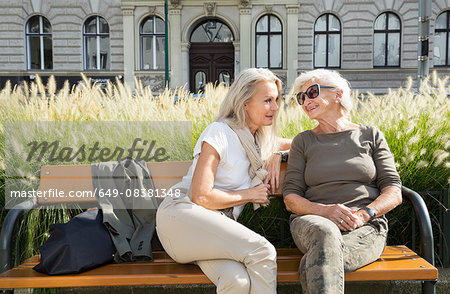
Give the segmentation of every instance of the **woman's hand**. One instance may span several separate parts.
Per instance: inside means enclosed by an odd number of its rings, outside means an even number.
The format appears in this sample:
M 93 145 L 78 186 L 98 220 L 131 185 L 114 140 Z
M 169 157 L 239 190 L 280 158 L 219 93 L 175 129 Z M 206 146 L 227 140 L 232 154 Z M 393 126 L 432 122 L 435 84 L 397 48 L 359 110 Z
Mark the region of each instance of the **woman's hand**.
M 272 194 L 274 194 L 275 190 L 279 188 L 280 181 L 279 181 L 282 156 L 278 153 L 273 153 L 266 161 L 265 168 L 269 173 L 264 182 L 266 184 L 270 183 L 270 189 Z M 289 151 L 292 143 L 292 139 L 282 138 L 277 137 L 278 146 L 279 150 Z
M 248 198 L 251 202 L 265 205 L 269 203 L 269 197 L 268 199 L 269 191 L 269 185 L 265 184 L 261 184 L 251 188 L 247 189 L 246 192 Z
M 355 216 L 359 218 L 361 221 L 363 225 L 367 223 L 371 218 L 371 217 L 366 211 L 361 209 L 362 210 L 358 210 L 355 214 Z
M 279 183 L 280 171 L 282 156 L 277 153 L 273 153 L 266 161 L 266 165 L 265 167 L 268 172 L 268 176 L 267 174 L 265 181 L 264 179 L 264 184 L 269 184 L 270 182 L 270 190 L 273 195 L 275 192 L 275 190 L 279 188 Z
M 364 219 L 358 215 L 358 212 L 352 210 L 344 205 L 340 204 L 333 204 L 331 205 L 327 205 L 322 215 L 332 221 L 338 226 L 341 231 L 351 231 L 361 226 L 365 223 Z

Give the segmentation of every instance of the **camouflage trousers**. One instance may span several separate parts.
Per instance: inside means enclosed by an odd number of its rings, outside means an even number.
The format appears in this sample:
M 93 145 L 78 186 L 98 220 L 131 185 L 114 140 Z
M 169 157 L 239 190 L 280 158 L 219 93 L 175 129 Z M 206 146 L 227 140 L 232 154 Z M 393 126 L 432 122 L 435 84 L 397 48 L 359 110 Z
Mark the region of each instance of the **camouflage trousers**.
M 291 219 L 290 229 L 295 243 L 299 249 L 304 255 L 300 263 L 299 274 L 303 292 L 311 294 L 316 293 L 328 293 L 336 294 L 344 292 L 344 273 L 353 271 L 376 260 L 380 256 L 384 249 L 386 243 L 387 231 L 387 220 L 383 217 L 377 218 L 371 221 L 367 224 L 355 230 L 348 232 L 341 232 L 337 225 L 328 219 L 317 215 L 304 215 L 302 216 L 296 216 Z

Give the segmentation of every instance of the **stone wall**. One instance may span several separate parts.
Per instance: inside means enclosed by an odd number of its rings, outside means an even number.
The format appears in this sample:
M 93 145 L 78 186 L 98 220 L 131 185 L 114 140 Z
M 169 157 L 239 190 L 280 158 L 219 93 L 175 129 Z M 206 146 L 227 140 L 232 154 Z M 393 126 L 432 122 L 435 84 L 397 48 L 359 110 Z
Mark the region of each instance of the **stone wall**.
M 193 27 L 200 21 L 206 17 L 217 16 L 230 25 L 235 34 L 236 74 L 245 67 L 254 66 L 255 43 L 254 26 L 258 17 L 264 13 L 275 13 L 283 23 L 283 69 L 275 72 L 283 77 L 287 93 L 296 74 L 313 69 L 313 53 L 314 23 L 319 16 L 325 13 L 332 13 L 340 19 L 342 31 L 341 60 L 340 72 L 349 79 L 354 88 L 362 92 L 384 93 L 390 88 L 397 88 L 405 85 L 409 76 L 417 78 L 417 64 L 418 0 L 405 1 L 401 0 L 370 1 L 366 0 L 296 0 L 273 1 L 257 0 L 249 1 L 249 6 L 243 6 L 239 0 L 225 0 L 215 3 L 215 11 L 208 16 L 203 1 L 193 0 L 180 0 L 177 6 L 170 5 L 172 21 L 168 24 L 174 46 L 169 46 L 170 66 L 172 81 L 171 86 L 181 86 L 189 82 L 189 42 L 188 38 Z M 110 71 L 89 71 L 84 73 L 103 75 L 128 75 L 127 82 L 133 81 L 135 76 L 141 77 L 149 85 L 158 89 L 165 88 L 161 72 L 140 71 L 139 25 L 143 18 L 150 14 L 155 14 L 164 18 L 164 1 L 140 0 L 80 0 L 76 1 L 36 0 L 0 0 L 0 18 L 2 22 L 0 29 L 0 87 L 7 78 L 15 81 L 36 73 L 74 76 L 83 71 L 83 47 L 82 28 L 85 21 L 90 15 L 100 15 L 108 22 L 110 30 Z M 399 68 L 373 68 L 373 22 L 379 14 L 388 11 L 396 13 L 401 18 L 401 59 Z M 53 70 L 39 71 L 28 71 L 26 63 L 25 24 L 32 15 L 41 15 L 47 18 L 52 26 L 53 56 Z M 436 70 L 442 77 L 450 74 L 450 68 L 433 68 L 433 43 L 434 23 L 438 15 L 449 8 L 450 4 L 449 0 L 433 0 L 430 33 L 430 71 Z M 131 38 L 125 38 L 123 22 L 125 5 L 132 15 Z M 133 44 L 124 46 L 124 39 L 134 40 Z M 298 10 L 298 29 L 292 26 L 292 22 L 297 23 Z M 240 26 L 244 19 L 248 26 Z M 124 47 L 131 51 L 131 57 L 128 51 L 124 51 Z M 291 19 L 291 27 L 288 20 L 289 14 Z M 125 56 L 129 62 L 125 64 Z M 296 17 L 292 19 L 292 12 Z
M 104 18 L 108 23 L 110 31 L 110 67 L 111 71 L 123 70 L 123 48 L 122 15 L 120 7 L 121 0 L 110 0 L 106 1 L 92 0 L 64 1 L 26 0 L 22 1 L 10 0 L 1 0 L 8 3 L 0 6 L 0 17 L 2 21 L 0 28 L 0 71 L 22 71 L 26 69 L 25 25 L 28 19 L 34 15 L 42 15 L 48 19 L 52 27 L 53 55 L 53 71 L 74 71 L 79 72 L 83 70 L 83 48 L 82 31 L 85 20 L 92 15 L 98 15 Z

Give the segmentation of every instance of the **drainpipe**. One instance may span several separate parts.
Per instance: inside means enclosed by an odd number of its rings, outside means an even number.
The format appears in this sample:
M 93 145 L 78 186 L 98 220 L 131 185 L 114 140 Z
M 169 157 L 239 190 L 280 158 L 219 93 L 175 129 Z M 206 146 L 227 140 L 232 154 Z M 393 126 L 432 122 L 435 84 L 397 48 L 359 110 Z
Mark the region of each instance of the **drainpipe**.
M 165 0 L 165 83 L 167 88 L 169 88 L 169 55 L 168 44 L 169 40 L 168 35 L 168 19 L 169 21 L 168 14 L 168 0 Z
M 431 0 L 419 0 L 418 25 L 418 68 L 417 89 L 419 92 L 424 78 L 429 75 L 429 61 L 428 57 L 429 53 L 429 33 L 431 10 Z

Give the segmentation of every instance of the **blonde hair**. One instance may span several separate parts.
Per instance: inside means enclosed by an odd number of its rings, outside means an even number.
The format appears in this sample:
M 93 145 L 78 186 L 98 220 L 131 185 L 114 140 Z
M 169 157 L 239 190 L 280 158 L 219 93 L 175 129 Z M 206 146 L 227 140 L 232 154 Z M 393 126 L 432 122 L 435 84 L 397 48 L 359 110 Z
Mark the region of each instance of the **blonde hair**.
M 256 91 L 257 84 L 266 81 L 275 83 L 278 91 L 278 99 L 277 103 L 280 107 L 281 99 L 282 84 L 280 79 L 274 75 L 272 71 L 262 68 L 250 68 L 242 71 L 235 80 L 230 87 L 229 90 L 221 104 L 216 121 L 221 121 L 226 120 L 237 128 L 244 128 L 246 125 L 247 114 L 245 110 L 245 104 L 251 100 Z M 263 159 L 267 158 L 270 154 L 278 148 L 276 137 L 276 120 L 278 112 L 274 116 L 273 125 L 261 127 L 255 134 L 260 140 L 262 145 L 261 147 Z
M 353 104 L 350 94 L 351 92 L 350 88 L 349 83 L 341 74 L 336 71 L 329 70 L 325 69 L 317 69 L 300 74 L 297 78 L 294 83 L 294 92 L 297 93 L 301 91 L 301 87 L 307 82 L 310 81 L 314 83 L 318 83 L 320 82 L 327 86 L 332 86 L 343 91 L 340 104 L 346 116 L 352 110 Z

